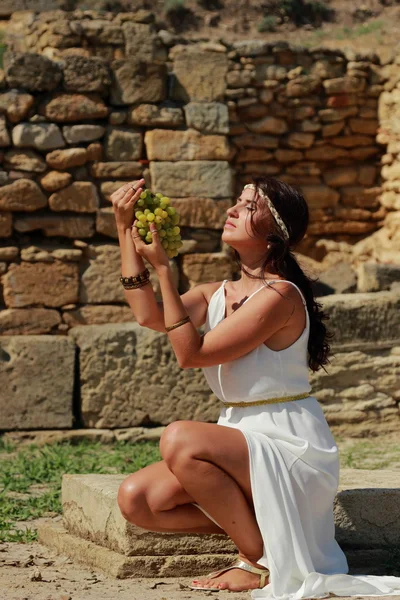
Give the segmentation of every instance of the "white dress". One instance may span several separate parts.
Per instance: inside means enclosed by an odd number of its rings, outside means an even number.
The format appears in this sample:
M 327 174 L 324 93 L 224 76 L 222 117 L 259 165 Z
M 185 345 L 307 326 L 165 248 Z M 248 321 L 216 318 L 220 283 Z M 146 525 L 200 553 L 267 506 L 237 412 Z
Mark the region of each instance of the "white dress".
M 400 577 L 363 575 L 353 576 L 347 574 L 349 570 L 346 556 L 335 539 L 333 505 L 339 482 L 339 452 L 321 407 L 314 396 L 300 400 L 246 407 L 222 407 L 217 424 L 241 430 L 248 444 L 252 493 L 257 521 L 264 543 L 263 555 L 258 562 L 270 570 L 270 581 L 265 587 L 251 592 L 252 599 L 297 600 L 303 598 L 325 598 L 332 594 L 338 596 L 367 596 L 400 595 Z M 208 384 L 219 399 L 230 402 L 249 401 L 294 395 L 311 391 L 308 378 L 307 347 L 310 323 L 305 298 L 297 286 L 306 310 L 306 325 L 300 337 L 289 347 L 280 351 L 273 351 L 262 344 L 247 354 L 233 361 L 203 369 Z M 205 332 L 217 326 L 225 317 L 225 280 L 210 299 L 205 327 Z M 195 503 L 212 521 L 216 522 L 201 506 Z M 264 285 L 246 300 L 265 287 Z

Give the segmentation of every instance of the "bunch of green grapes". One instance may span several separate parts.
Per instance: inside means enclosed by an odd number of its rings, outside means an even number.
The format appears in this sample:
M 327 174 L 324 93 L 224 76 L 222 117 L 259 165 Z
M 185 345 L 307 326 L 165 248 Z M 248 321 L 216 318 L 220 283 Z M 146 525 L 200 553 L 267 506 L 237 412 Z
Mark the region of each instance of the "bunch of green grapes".
M 135 216 L 138 221 L 137 226 L 139 234 L 146 243 L 150 244 L 152 241 L 152 234 L 150 230 L 150 223 L 154 222 L 158 231 L 162 245 L 170 259 L 178 255 L 178 249 L 183 245 L 178 224 L 180 219 L 179 215 L 174 207 L 170 206 L 171 200 L 167 197 L 160 193 L 153 194 L 151 191 L 146 189 L 141 194 L 135 205 L 139 208 L 135 212 Z

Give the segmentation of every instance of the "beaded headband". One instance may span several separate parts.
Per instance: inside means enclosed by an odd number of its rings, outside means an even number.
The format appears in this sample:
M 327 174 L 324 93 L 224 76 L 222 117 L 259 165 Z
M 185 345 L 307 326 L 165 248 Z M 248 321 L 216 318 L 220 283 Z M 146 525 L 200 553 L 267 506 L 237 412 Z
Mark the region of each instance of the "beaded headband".
M 272 202 L 268 196 L 260 189 L 257 190 L 256 186 L 253 184 L 248 184 L 244 186 L 244 189 L 248 189 L 247 188 L 255 190 L 266 202 L 271 213 L 277 223 L 281 229 L 285 239 L 288 240 L 289 238 L 289 234 L 286 226 L 275 207 L 273 206 Z

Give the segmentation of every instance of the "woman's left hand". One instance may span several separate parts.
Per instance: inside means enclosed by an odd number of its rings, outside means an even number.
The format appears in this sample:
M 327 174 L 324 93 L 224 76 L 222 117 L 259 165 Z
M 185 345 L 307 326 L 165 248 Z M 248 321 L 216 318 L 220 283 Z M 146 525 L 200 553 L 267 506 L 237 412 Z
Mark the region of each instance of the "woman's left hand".
M 145 242 L 139 234 L 137 226 L 138 221 L 136 219 L 131 228 L 131 234 L 137 253 L 148 261 L 156 271 L 161 268 L 166 266 L 169 267 L 169 259 L 164 248 L 161 243 L 161 239 L 154 223 L 150 223 L 150 230 L 152 234 L 152 242 L 149 244 Z

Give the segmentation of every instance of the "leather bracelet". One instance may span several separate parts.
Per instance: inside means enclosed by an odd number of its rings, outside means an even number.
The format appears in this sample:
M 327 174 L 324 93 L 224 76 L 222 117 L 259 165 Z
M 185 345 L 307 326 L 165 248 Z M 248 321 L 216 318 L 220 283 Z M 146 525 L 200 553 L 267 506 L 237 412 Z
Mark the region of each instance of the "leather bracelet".
M 168 327 L 165 327 L 165 330 L 168 332 L 190 321 L 190 316 L 185 317 L 185 318 L 173 325 Z
M 123 283 L 123 287 L 127 290 L 136 289 L 142 287 L 148 283 L 150 282 L 150 278 L 146 278 L 148 279 L 141 281 L 143 282 L 132 283 L 134 284 L 127 283 L 129 284 Z
M 128 284 L 134 284 L 139 283 L 146 280 L 150 277 L 150 272 L 147 267 L 146 269 L 135 276 L 126 277 L 120 276 L 120 280 L 123 285 Z

